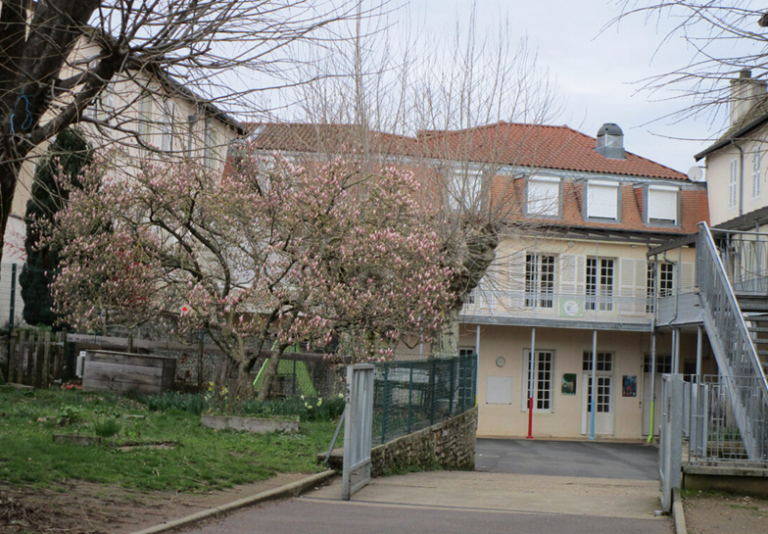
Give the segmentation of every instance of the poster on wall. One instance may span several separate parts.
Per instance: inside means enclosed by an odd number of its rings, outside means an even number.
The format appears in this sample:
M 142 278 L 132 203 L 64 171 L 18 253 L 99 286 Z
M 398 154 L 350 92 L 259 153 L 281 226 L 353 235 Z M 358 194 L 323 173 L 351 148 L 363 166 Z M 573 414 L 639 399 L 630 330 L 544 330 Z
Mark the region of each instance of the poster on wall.
M 576 374 L 568 373 L 563 374 L 561 388 L 561 395 L 576 395 Z
M 625 397 L 637 397 L 637 376 L 633 375 L 623 375 L 622 396 Z

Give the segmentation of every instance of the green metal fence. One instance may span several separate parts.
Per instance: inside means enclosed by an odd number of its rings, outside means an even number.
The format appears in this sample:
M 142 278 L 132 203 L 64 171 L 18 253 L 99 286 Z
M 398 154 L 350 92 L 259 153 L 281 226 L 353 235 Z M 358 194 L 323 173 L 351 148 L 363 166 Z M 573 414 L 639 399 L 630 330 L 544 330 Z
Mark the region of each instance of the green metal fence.
M 477 358 L 474 354 L 455 357 L 416 361 L 394 361 L 377 364 L 374 383 L 374 407 L 373 440 L 374 444 L 382 444 L 401 436 L 406 435 L 472 409 L 476 403 Z

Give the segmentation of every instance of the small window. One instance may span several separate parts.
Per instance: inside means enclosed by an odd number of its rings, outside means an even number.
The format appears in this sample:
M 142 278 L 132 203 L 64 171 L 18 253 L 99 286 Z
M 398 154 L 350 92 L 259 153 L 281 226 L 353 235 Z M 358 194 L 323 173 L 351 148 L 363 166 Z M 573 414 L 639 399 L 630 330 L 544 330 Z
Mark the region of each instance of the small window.
M 752 186 L 752 197 L 757 198 L 761 195 L 761 155 L 759 151 L 756 151 L 753 155 L 753 163 Z
M 619 216 L 619 183 L 607 181 L 594 181 L 590 180 L 587 185 L 586 218 L 594 219 L 618 220 Z
M 678 202 L 679 188 L 672 186 L 650 185 L 648 189 L 647 216 L 647 223 L 651 224 L 656 223 L 667 223 L 678 224 Z
M 528 179 L 527 191 L 526 214 L 530 216 L 549 217 L 559 217 L 560 211 L 560 179 L 556 177 L 533 176 Z
M 613 372 L 612 361 L 613 354 L 608 352 L 597 352 L 596 372 Z M 585 351 L 583 354 L 583 371 L 587 371 L 591 372 L 593 367 L 592 351 Z
M 218 134 L 212 117 L 206 117 L 205 122 L 205 145 L 204 158 L 205 164 L 209 169 L 214 167 L 216 162 L 218 147 Z
M 657 355 L 656 360 L 656 368 L 655 370 L 657 374 L 666 374 L 671 373 L 672 365 L 672 357 L 669 355 Z M 651 373 L 651 359 L 649 355 L 645 355 L 644 360 L 644 373 Z
M 481 199 L 483 184 L 482 178 L 472 173 L 459 169 L 455 169 L 447 176 L 447 192 L 449 205 L 451 209 L 457 209 L 462 208 L 471 210 Z
M 527 411 L 527 401 L 529 389 L 529 382 L 532 377 L 533 391 L 533 403 L 534 411 L 553 411 L 552 401 L 553 395 L 554 365 L 554 353 L 550 351 L 535 351 L 535 356 L 533 364 L 533 372 L 531 378 L 530 355 L 530 350 L 525 351 L 525 375 L 523 378 L 523 387 L 524 401 L 522 407 L 523 411 Z
M 164 151 L 169 152 L 173 151 L 175 109 L 175 102 L 172 100 L 166 100 L 163 104 L 163 114 L 162 121 L 160 125 L 161 135 L 161 149 Z
M 729 208 L 732 209 L 737 207 L 738 195 L 738 162 L 735 158 L 730 163 L 729 188 L 728 190 Z
M 151 97 L 148 92 L 144 92 L 140 97 L 138 104 L 139 133 L 141 140 L 145 143 L 150 143 L 150 137 L 151 129 L 150 125 L 151 121 L 152 105 Z

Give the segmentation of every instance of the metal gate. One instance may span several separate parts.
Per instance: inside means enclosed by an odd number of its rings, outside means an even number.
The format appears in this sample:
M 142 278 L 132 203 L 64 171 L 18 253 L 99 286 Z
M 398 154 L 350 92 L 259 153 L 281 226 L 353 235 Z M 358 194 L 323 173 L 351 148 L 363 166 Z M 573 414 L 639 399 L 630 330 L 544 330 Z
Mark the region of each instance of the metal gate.
M 369 483 L 371 472 L 372 427 L 373 417 L 374 373 L 374 364 L 356 364 L 347 367 L 347 390 L 345 414 L 345 428 L 343 460 L 342 499 L 349 500 L 353 494 Z
M 665 374 L 662 378 L 662 414 L 660 438 L 659 459 L 660 496 L 663 512 L 670 512 L 672 504 L 672 490 L 681 488 L 682 439 L 683 435 L 683 384 L 682 375 L 676 374 Z

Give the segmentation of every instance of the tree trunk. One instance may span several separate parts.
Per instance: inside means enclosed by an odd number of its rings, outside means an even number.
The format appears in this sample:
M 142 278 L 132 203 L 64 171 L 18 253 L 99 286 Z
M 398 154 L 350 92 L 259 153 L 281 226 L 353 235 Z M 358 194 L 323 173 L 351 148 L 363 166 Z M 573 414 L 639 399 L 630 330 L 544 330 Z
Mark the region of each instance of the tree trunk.
M 5 242 L 5 235 L 8 219 L 11 212 L 14 194 L 18 175 L 21 165 L 21 158 L 14 160 L 10 160 L 4 159 L 0 164 L 0 262 L 2 262 L 3 251 Z
M 273 347 L 266 369 L 264 370 L 263 381 L 258 396 L 258 401 L 263 401 L 267 399 L 276 375 L 280 359 L 287 345 L 283 344 Z
M 431 348 L 431 357 L 447 357 L 459 355 L 459 317 L 461 305 L 456 306 L 447 312 L 444 321 L 444 328 L 436 337 Z

